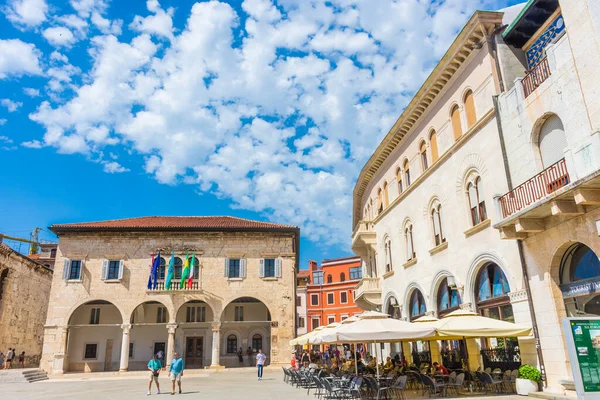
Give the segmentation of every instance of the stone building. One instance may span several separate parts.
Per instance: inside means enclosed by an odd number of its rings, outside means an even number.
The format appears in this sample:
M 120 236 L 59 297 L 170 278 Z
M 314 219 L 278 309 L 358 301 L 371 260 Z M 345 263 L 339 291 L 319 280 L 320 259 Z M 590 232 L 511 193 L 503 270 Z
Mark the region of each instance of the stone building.
M 497 68 L 497 46 L 494 38 L 503 25 L 509 24 L 520 8 L 512 8 L 501 12 L 475 12 L 362 169 L 354 189 L 352 250 L 363 259 L 363 277 L 356 288 L 356 303 L 367 309 L 378 309 L 394 317 L 413 321 L 424 316 L 442 317 L 459 308 L 472 310 L 490 317 L 531 326 L 531 316 L 517 243 L 502 240 L 492 225 L 499 220 L 494 211 L 494 197 L 509 190 L 493 98 L 502 91 Z M 534 338 L 491 338 L 483 340 L 417 342 L 387 347 L 386 352 L 402 352 L 408 361 L 417 363 L 439 361 L 452 368 L 464 367 L 467 349 L 471 370 L 481 367 L 516 368 L 522 363 L 537 363 Z
M 9 347 L 16 348 L 19 353 L 26 351 L 26 364 L 30 366 L 38 366 L 41 357 L 44 325 L 52 280 L 52 270 L 42 264 L 19 253 L 4 244 L 0 244 L 0 351 L 6 354 Z
M 598 73 L 600 62 L 600 2 L 593 0 L 563 1 L 530 1 L 520 14 L 498 39 L 507 50 L 500 53 L 505 92 L 498 97 L 510 189 L 496 198 L 498 215 L 494 225 L 505 239 L 512 242 L 520 241 L 528 273 L 549 390 L 560 391 L 572 387 L 572 374 L 563 333 L 560 323 L 564 316 L 600 317 L 600 261 L 600 143 L 600 77 Z
M 54 279 L 49 305 L 41 367 L 54 374 L 69 371 L 101 371 L 143 369 L 153 354 L 163 351 L 169 364 L 174 351 L 181 354 L 188 368 L 240 366 L 236 352 L 243 348 L 245 365 L 253 361 L 246 358 L 246 350 L 262 348 L 271 364 L 287 363 L 289 358 L 287 343 L 294 337 L 295 289 L 300 229 L 291 226 L 227 217 L 142 217 L 99 222 L 54 225 L 49 228 L 58 235 L 59 241 Z M 153 257 L 160 253 L 157 285 L 148 289 L 149 270 Z M 192 281 L 181 285 L 182 271 L 187 263 L 193 266 Z M 174 278 L 168 289 L 165 281 L 173 255 Z

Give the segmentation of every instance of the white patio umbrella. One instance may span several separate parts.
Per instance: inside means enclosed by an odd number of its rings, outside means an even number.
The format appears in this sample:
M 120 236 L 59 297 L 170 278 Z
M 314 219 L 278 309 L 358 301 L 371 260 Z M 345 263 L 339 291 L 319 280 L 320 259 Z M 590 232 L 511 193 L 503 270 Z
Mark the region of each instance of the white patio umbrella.
M 324 326 L 319 326 L 312 331 L 308 333 L 291 340 L 289 343 L 292 346 L 301 345 L 305 345 L 309 344 L 309 339 L 313 336 L 317 334 L 326 327 Z
M 450 313 L 438 321 L 430 323 L 436 327 L 438 336 L 446 338 L 485 337 L 519 337 L 532 335 L 532 327 L 482 316 L 474 312 L 460 309 Z

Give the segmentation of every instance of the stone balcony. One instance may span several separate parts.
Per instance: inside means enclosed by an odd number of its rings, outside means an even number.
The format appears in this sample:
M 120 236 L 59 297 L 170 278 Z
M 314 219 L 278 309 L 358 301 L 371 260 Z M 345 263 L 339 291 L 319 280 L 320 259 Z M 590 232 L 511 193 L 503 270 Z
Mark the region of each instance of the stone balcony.
M 375 249 L 377 242 L 376 232 L 375 231 L 373 222 L 361 220 L 357 224 L 352 236 L 352 244 L 351 246 L 354 253 L 362 257 L 368 257 L 368 248 Z
M 363 277 L 356 287 L 355 290 L 355 303 L 362 309 L 367 311 L 374 310 L 382 304 L 380 278 Z

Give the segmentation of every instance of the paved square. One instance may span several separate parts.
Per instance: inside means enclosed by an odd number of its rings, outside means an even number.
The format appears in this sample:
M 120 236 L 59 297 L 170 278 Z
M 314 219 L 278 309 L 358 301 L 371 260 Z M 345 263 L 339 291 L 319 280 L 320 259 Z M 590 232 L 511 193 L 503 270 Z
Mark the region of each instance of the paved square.
M 183 385 L 184 393 L 180 395 L 170 396 L 170 383 L 165 374 L 159 379 L 163 393 L 158 398 L 205 399 L 234 400 L 253 399 L 313 400 L 314 396 L 307 396 L 306 390 L 298 389 L 283 383 L 281 371 L 271 370 L 265 372 L 264 380 L 259 382 L 254 371 L 231 371 L 216 373 L 209 376 L 196 376 L 184 377 Z M 149 399 L 157 398 L 154 388 L 151 396 L 146 396 L 147 380 L 139 378 L 100 379 L 68 381 L 58 379 L 28 384 L 23 383 L 15 384 L 0 384 L 0 399 L 36 400 L 81 399 L 89 400 L 102 399 L 120 400 Z M 520 396 L 494 396 L 492 400 L 517 400 Z M 461 396 L 466 399 L 473 400 L 478 398 Z M 418 399 L 429 399 L 419 395 Z

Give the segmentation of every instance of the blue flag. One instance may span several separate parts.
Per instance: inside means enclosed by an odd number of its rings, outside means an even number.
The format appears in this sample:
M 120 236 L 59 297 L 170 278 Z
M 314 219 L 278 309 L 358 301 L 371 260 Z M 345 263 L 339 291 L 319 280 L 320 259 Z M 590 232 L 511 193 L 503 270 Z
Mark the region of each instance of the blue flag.
M 153 263 L 148 281 L 148 284 L 147 288 L 150 289 L 156 289 L 158 284 L 158 276 L 160 264 L 160 252 L 158 252 L 158 255 L 154 258 Z

